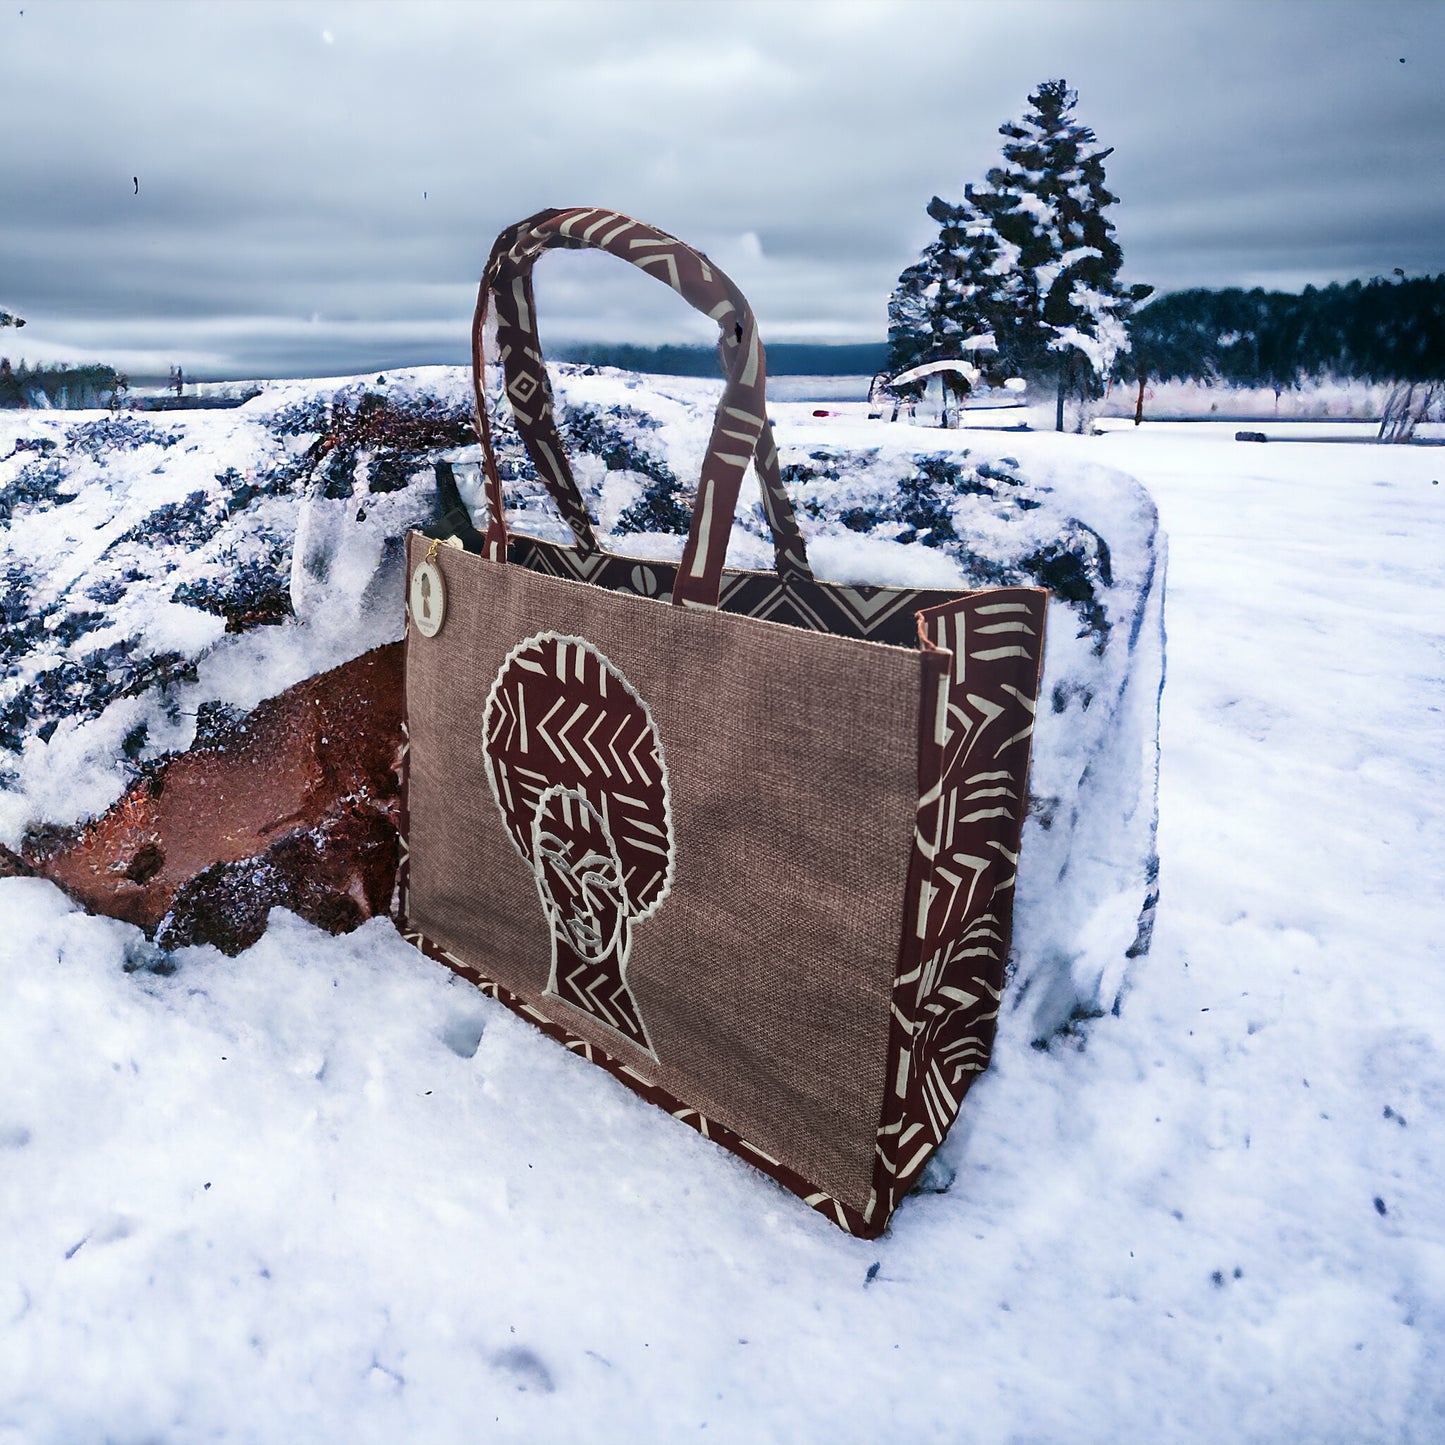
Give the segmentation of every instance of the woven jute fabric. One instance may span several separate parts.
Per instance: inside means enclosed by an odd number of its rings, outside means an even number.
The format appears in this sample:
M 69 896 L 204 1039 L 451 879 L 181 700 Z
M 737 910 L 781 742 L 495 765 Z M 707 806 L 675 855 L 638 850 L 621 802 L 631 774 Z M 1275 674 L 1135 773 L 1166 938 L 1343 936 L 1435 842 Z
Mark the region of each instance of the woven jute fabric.
M 579 1009 L 555 999 L 551 1016 L 653 1082 L 792 1166 L 835 1198 L 861 1211 L 872 1187 L 876 1135 L 884 1097 L 890 1010 L 918 797 L 919 651 L 822 636 L 720 612 L 686 610 L 533 573 L 445 547 L 435 555 L 446 583 L 446 622 L 434 639 L 411 635 L 407 654 L 408 870 L 404 908 L 409 923 L 487 977 L 545 1008 L 552 942 L 533 873 L 519 854 L 489 784 L 483 725 L 489 691 L 513 648 L 542 631 L 587 638 L 646 701 L 662 743 L 672 801 L 675 867 L 670 896 L 634 932 L 626 979 L 649 1034 L 655 1058 Z M 411 538 L 411 565 L 422 560 L 427 539 Z

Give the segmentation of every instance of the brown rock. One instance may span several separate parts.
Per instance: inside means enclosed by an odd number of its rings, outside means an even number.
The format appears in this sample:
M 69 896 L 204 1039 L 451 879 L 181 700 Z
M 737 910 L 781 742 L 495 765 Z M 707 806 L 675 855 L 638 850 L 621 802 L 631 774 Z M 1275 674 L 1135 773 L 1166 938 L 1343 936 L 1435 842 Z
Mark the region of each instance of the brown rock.
M 3 845 L 0 845 L 0 878 L 33 876 L 34 870 L 18 855 Z
M 92 910 L 136 923 L 166 948 L 207 941 L 233 956 L 260 938 L 271 907 L 282 906 L 335 933 L 389 911 L 396 869 L 403 678 L 401 645 L 392 643 L 289 688 L 141 780 L 103 816 L 72 830 L 33 834 L 24 847 L 24 863 Z

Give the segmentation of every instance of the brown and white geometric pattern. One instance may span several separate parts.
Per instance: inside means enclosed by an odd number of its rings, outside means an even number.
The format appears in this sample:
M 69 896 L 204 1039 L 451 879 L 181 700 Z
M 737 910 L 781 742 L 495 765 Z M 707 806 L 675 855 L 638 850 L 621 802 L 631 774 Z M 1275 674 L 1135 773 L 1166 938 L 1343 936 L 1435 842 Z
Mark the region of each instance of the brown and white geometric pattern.
M 957 600 L 958 591 L 879 586 L 855 586 L 804 579 L 786 582 L 775 573 L 728 569 L 722 575 L 718 609 L 811 631 L 901 646 L 917 645 L 917 613 Z M 579 548 L 512 532 L 508 533 L 509 561 L 531 570 L 628 594 L 667 600 L 672 594 L 678 563 L 638 559 L 600 551 L 584 555 Z
M 675 855 L 667 774 L 661 742 L 648 707 L 609 660 L 584 639 L 544 631 L 520 643 L 507 655 L 491 687 L 482 721 L 488 780 L 511 840 L 532 873 L 552 937 L 553 952 L 547 993 L 588 1014 L 649 1053 L 653 1048 L 626 979 L 633 927 L 653 915 L 670 891 Z
M 889 1214 L 946 1135 L 968 1089 L 987 1064 L 995 1034 L 1011 937 L 1012 906 L 1043 645 L 1047 593 L 1040 589 L 1000 589 L 935 609 L 919 618 L 925 645 L 945 661 L 926 693 L 920 740 L 920 799 L 905 915 L 914 925 L 901 951 L 894 991 L 891 1089 L 880 1130 L 875 1207 Z
M 765 358 L 752 309 L 732 281 L 701 254 L 679 240 L 620 213 L 592 208 L 544 211 L 502 233 L 493 248 L 479 290 L 472 334 L 476 419 L 483 452 L 489 507 L 487 554 L 494 560 L 506 559 L 506 531 L 500 477 L 495 464 L 483 386 L 485 325 L 495 309 L 499 355 L 516 424 L 538 473 L 570 526 L 583 557 L 598 549 L 595 535 L 560 439 L 537 330 L 531 275 L 536 259 L 548 248 L 600 248 L 657 276 L 719 325 L 719 350 L 727 377 L 698 485 L 694 519 L 670 597 L 677 605 L 716 606 L 735 506 L 749 462 L 754 462 L 765 513 L 773 534 L 778 572 L 786 581 L 811 579 L 802 537 L 781 480 L 777 456 L 765 415 Z

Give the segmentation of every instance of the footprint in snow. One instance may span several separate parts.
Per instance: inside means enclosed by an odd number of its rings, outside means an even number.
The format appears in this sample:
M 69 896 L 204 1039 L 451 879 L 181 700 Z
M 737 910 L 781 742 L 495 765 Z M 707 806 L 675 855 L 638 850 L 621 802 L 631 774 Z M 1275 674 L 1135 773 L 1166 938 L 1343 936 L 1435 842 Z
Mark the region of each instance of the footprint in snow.
M 447 1021 L 438 1032 L 438 1037 L 444 1045 L 460 1058 L 469 1059 L 474 1057 L 478 1049 L 485 1025 L 482 1016 L 468 1013 L 456 1015 Z
M 493 1367 L 509 1379 L 519 1392 L 554 1393 L 555 1387 L 551 1374 L 541 1359 L 530 1349 L 520 1346 L 512 1346 L 497 1353 L 492 1360 Z

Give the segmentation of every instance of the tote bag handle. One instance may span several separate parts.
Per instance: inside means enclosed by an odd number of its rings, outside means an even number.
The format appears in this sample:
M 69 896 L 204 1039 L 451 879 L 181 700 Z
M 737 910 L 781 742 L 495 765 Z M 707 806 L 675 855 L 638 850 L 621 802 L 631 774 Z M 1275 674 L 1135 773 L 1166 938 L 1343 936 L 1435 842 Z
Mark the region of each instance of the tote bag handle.
M 472 331 L 472 359 L 477 428 L 482 447 L 489 515 L 485 554 L 494 561 L 507 561 L 507 536 L 503 492 L 494 454 L 484 392 L 484 332 L 491 305 L 496 305 L 498 347 L 509 401 L 527 452 L 585 555 L 601 550 L 561 442 L 537 333 L 531 275 L 537 257 L 552 247 L 604 249 L 662 280 L 718 324 L 726 378 L 697 489 L 697 500 L 671 600 L 679 606 L 717 607 L 734 511 L 748 463 L 754 459 L 765 513 L 774 539 L 777 572 L 784 584 L 813 580 L 804 542 L 781 479 L 777 455 L 766 416 L 764 353 L 751 307 L 731 280 L 702 255 L 676 238 L 619 213 L 593 208 L 545 210 L 503 231 L 494 245 L 480 286 Z

